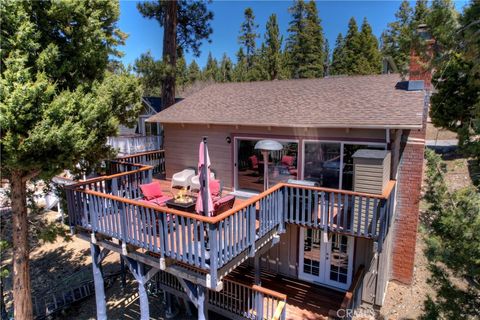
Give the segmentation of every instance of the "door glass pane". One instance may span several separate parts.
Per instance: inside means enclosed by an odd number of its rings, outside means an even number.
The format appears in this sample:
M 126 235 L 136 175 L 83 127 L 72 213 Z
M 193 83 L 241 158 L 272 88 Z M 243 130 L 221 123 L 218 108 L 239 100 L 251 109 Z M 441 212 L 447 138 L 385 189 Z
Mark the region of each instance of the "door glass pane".
M 322 187 L 335 188 L 339 188 L 340 166 L 340 153 L 341 143 L 310 142 L 305 142 L 304 177 L 307 180 L 317 182 Z
M 258 192 L 262 192 L 264 187 L 264 165 L 263 156 L 259 150 L 255 150 L 254 146 L 260 140 L 248 140 L 237 140 L 237 188 L 243 190 Z M 283 149 L 279 151 L 274 151 L 270 152 L 268 162 L 269 185 L 272 186 L 280 182 L 297 178 L 297 169 L 298 143 L 294 142 L 290 142 L 278 141 L 283 145 Z
M 342 183 L 342 189 L 347 190 L 353 190 L 353 160 L 352 156 L 357 150 L 361 149 L 384 150 L 386 147 L 379 145 L 362 145 L 348 144 L 344 144 L 343 174 Z
M 348 281 L 348 264 L 349 260 L 348 251 L 348 237 L 344 235 L 334 234 L 333 233 L 331 242 L 330 265 L 330 274 L 329 276 L 330 280 L 346 284 Z
M 312 229 L 304 229 L 304 250 L 303 271 L 305 274 L 309 274 L 315 276 L 320 276 L 320 267 L 321 241 L 321 231 Z

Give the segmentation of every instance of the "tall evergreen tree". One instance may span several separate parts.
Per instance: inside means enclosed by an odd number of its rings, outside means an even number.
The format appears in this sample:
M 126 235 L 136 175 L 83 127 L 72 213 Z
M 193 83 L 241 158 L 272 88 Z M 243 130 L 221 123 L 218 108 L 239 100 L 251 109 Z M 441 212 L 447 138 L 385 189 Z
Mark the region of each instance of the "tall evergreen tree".
M 135 60 L 134 64 L 133 69 L 137 74 L 139 78 L 142 85 L 143 89 L 145 95 L 154 96 L 162 96 L 162 84 L 164 77 L 165 70 L 164 69 L 164 63 L 160 60 L 155 60 L 149 51 L 147 53 L 141 54 L 141 56 Z
M 335 47 L 332 56 L 332 61 L 330 73 L 332 75 L 341 75 L 346 73 L 345 68 L 345 61 L 344 57 L 345 49 L 344 51 L 345 42 L 343 37 L 341 33 L 339 33 L 336 39 Z
M 198 65 L 195 60 L 194 61 L 193 59 L 188 68 L 188 75 L 189 83 L 192 84 L 196 82 L 197 81 L 201 80 L 201 71 Z
M 120 56 L 116 46 L 124 44 L 126 36 L 117 27 L 120 11 L 118 1 L 92 1 L 86 2 L 48 1 L 37 2 L 17 1 L 1 1 L 0 6 L 2 45 L 0 85 L 1 169 L 3 178 L 8 179 L 10 186 L 10 197 L 12 209 L 12 246 L 14 319 L 33 320 L 29 263 L 29 236 L 32 231 L 28 221 L 28 215 L 35 214 L 27 209 L 27 184 L 36 179 L 48 180 L 66 169 L 74 170 L 79 162 L 92 164 L 111 155 L 111 148 L 106 145 L 107 137 L 117 135 L 118 123 L 133 124 L 141 108 L 141 94 L 140 85 L 136 78 L 118 67 L 114 74 L 107 71 L 109 56 Z
M 354 75 L 359 73 L 360 69 L 364 67 L 365 64 L 364 59 L 361 55 L 361 36 L 358 30 L 358 27 L 355 19 L 352 17 L 349 21 L 347 33 L 344 40 L 343 53 L 344 62 L 343 69 L 343 74 Z
M 242 47 L 240 47 L 236 55 L 237 57 L 237 62 L 234 67 L 233 72 L 233 77 L 234 81 L 239 82 L 247 81 L 247 66 L 246 57 L 243 51 Z
M 307 5 L 303 0 L 299 0 L 294 2 L 293 6 L 289 9 L 292 15 L 292 19 L 288 30 L 290 34 L 287 40 L 287 47 L 292 77 L 297 78 L 310 78 L 323 76 L 324 51 L 323 48 L 324 42 L 323 37 L 323 33 L 315 2 L 311 0 Z
M 266 47 L 265 52 L 266 68 L 268 75 L 268 79 L 271 80 L 278 79 L 281 71 L 282 55 L 281 49 L 282 45 L 283 38 L 280 34 L 277 18 L 276 14 L 272 14 L 269 18 L 266 25 L 265 42 Z
M 382 66 L 381 54 L 378 47 L 378 42 L 377 38 L 373 35 L 371 27 L 365 17 L 361 27 L 360 38 L 360 49 L 357 66 L 356 74 L 380 74 Z
M 426 23 L 430 33 L 435 42 L 435 53 L 432 67 L 434 67 L 442 62 L 443 55 L 453 49 L 457 46 L 456 35 L 459 26 L 458 19 L 458 14 L 451 0 L 434 0 L 431 5 L 429 13 L 426 18 Z
M 244 47 L 247 65 L 247 69 L 253 68 L 253 62 L 256 51 L 256 40 L 259 36 L 257 33 L 258 26 L 255 22 L 255 17 L 252 8 L 246 8 L 244 12 L 245 21 L 241 25 L 240 35 L 238 39 L 240 44 Z
M 188 84 L 189 80 L 187 66 L 185 58 L 183 54 L 178 57 L 176 67 L 176 85 L 181 89 L 182 89 Z
M 137 7 L 139 11 L 144 17 L 157 20 L 164 29 L 163 38 L 163 62 L 165 66 L 165 78 L 163 82 L 162 95 L 162 100 L 165 106 L 167 107 L 175 103 L 175 72 L 177 55 L 180 50 L 187 52 L 192 51 L 196 57 L 200 55 L 200 47 L 203 41 L 208 39 L 213 31 L 209 22 L 213 19 L 213 13 L 207 9 L 207 1 L 192 1 L 184 0 L 174 1 L 156 0 L 138 3 Z
M 233 65 L 231 59 L 226 55 L 228 54 L 224 53 L 221 62 L 220 61 L 219 80 L 221 82 L 231 82 L 233 79 Z
M 396 68 L 402 73 L 406 73 L 408 69 L 412 37 L 412 9 L 410 6 L 409 1 L 404 0 L 395 14 L 396 20 L 388 24 L 388 28 L 382 35 L 382 47 L 381 49 L 383 56 L 391 58 L 395 64 Z M 421 5 L 417 5 L 419 11 L 419 17 L 421 16 L 420 11 Z
M 323 62 L 324 68 L 324 76 L 328 76 L 331 62 L 330 59 L 330 49 L 329 42 L 327 38 L 325 38 L 324 49 L 324 64 Z
M 424 24 L 426 23 L 428 14 L 429 13 L 428 2 L 427 0 L 417 0 L 415 6 L 413 14 L 411 21 L 411 27 L 412 31 L 415 31 L 418 27 L 419 25 Z
M 218 63 L 216 59 L 212 56 L 211 51 L 208 56 L 206 65 L 203 71 L 203 78 L 208 81 L 218 81 L 219 79 L 219 72 Z

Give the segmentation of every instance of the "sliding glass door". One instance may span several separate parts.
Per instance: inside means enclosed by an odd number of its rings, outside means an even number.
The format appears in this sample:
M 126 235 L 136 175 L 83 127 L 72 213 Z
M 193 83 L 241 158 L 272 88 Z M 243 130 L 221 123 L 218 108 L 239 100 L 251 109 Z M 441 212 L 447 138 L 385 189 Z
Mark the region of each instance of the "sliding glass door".
M 260 151 L 254 148 L 255 144 L 262 139 L 258 138 L 235 138 L 235 190 L 254 192 L 263 192 L 264 166 L 264 160 Z M 283 144 L 283 149 L 279 151 L 272 151 L 269 156 L 268 163 L 269 184 L 272 186 L 279 182 L 285 181 L 289 179 L 297 179 L 298 169 L 297 171 L 298 153 L 298 142 L 294 141 L 280 140 L 275 140 Z
M 334 188 L 339 188 L 341 166 L 341 143 L 312 141 L 306 141 L 304 147 L 304 179 L 307 180 L 317 182 L 321 187 Z

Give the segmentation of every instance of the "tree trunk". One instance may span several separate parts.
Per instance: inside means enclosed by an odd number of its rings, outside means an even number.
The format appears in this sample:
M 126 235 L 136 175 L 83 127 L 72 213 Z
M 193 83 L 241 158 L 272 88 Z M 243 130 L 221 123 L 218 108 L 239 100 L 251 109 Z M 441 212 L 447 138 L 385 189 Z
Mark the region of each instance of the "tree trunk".
M 11 185 L 12 218 L 13 224 L 13 289 L 14 311 L 14 318 L 25 320 L 33 319 L 29 265 L 29 255 L 28 226 L 26 200 L 26 183 L 23 179 L 21 172 L 16 171 L 12 173 L 10 181 Z
M 165 78 L 162 87 L 162 100 L 163 108 L 167 108 L 175 103 L 176 68 L 177 44 L 177 1 L 166 1 L 165 4 L 164 28 L 163 49 L 163 62 L 167 65 Z

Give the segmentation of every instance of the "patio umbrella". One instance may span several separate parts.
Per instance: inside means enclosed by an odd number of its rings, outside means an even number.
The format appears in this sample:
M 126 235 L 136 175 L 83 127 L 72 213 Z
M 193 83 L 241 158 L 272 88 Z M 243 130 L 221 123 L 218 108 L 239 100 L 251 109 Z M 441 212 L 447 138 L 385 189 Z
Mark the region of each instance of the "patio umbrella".
M 207 137 L 203 137 L 199 147 L 199 157 L 198 168 L 200 187 L 198 196 L 196 204 L 196 209 L 197 213 L 202 213 L 206 216 L 210 216 L 213 212 L 213 203 L 211 194 L 209 190 L 210 166 L 210 162 L 207 145 Z

